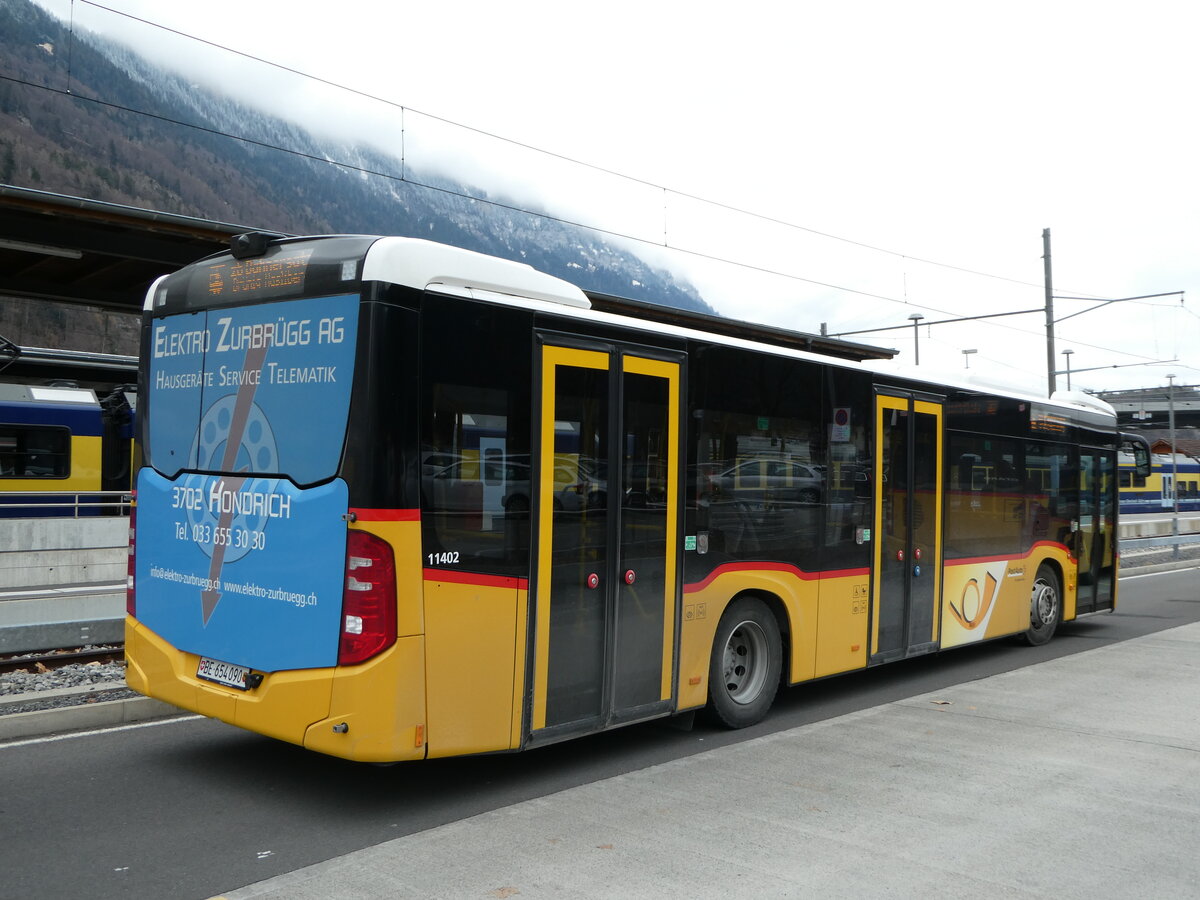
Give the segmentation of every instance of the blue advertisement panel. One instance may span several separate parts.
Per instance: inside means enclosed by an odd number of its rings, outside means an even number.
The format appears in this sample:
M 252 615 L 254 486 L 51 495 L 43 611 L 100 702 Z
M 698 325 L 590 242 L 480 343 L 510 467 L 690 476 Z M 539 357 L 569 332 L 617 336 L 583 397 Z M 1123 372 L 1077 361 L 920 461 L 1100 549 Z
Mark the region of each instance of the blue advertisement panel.
M 263 671 L 336 665 L 345 563 L 347 488 L 341 479 L 301 491 L 284 479 L 185 474 L 172 482 L 147 467 L 139 472 L 136 570 L 137 618 L 181 650 Z
M 337 472 L 344 441 L 350 398 L 357 331 L 358 295 L 341 295 L 181 314 L 153 321 L 147 390 L 149 421 L 148 463 L 167 476 L 185 469 L 283 475 L 302 486 L 329 479 Z
M 264 671 L 336 665 L 344 580 L 348 491 L 338 474 L 346 433 L 353 376 L 359 296 L 348 294 L 173 315 L 153 321 L 147 382 L 148 466 L 139 473 L 136 581 L 138 619 L 180 649 L 219 661 Z

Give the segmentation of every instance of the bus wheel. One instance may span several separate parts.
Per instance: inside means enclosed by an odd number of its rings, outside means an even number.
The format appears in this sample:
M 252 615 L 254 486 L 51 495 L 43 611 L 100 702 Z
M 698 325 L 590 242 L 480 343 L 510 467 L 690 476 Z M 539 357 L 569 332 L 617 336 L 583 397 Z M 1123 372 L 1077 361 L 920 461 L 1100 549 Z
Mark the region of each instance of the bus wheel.
M 1055 632 L 1062 615 L 1061 590 L 1057 575 L 1051 566 L 1043 563 L 1038 569 L 1031 593 L 1031 604 L 1030 627 L 1022 636 L 1024 642 L 1035 646 L 1044 644 L 1049 641 Z
M 762 601 L 753 597 L 744 597 L 735 601 L 726 609 L 719 622 L 711 655 L 709 677 L 709 711 L 717 721 L 729 728 L 741 728 L 757 723 L 765 716 L 772 703 L 780 681 L 782 659 L 780 631 L 774 616 Z

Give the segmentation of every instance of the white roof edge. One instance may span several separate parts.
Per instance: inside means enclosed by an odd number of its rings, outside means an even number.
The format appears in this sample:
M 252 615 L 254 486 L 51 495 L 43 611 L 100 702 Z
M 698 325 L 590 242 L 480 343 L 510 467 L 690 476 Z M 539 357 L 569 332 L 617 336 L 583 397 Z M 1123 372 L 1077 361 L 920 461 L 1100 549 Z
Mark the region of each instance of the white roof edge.
M 1066 405 L 1081 406 L 1115 417 L 1117 416 L 1116 410 L 1112 405 L 1100 398 L 1082 391 L 1072 390 L 1068 391 L 1057 391 L 1050 397 L 1052 401 Z
M 582 308 L 591 308 L 584 292 L 569 282 L 536 270 L 532 266 L 442 244 L 413 238 L 385 237 L 374 242 L 365 254 L 362 281 L 384 281 L 424 290 L 438 286 L 468 288 Z
M 147 291 L 143 306 L 143 310 L 148 312 L 153 310 L 153 304 L 155 295 L 159 286 L 166 278 L 170 277 L 170 273 L 165 275 L 160 276 L 153 281 Z
M 1079 409 L 1117 418 L 1116 410 L 1104 400 L 1082 391 L 1057 391 L 1049 397 L 1039 392 L 1032 381 L 1023 383 L 1015 380 L 1006 380 L 989 373 L 955 371 L 937 367 L 919 367 L 893 360 L 866 360 L 861 365 L 877 374 L 888 374 L 919 382 L 923 381 L 931 385 L 992 394 L 1030 402 Z

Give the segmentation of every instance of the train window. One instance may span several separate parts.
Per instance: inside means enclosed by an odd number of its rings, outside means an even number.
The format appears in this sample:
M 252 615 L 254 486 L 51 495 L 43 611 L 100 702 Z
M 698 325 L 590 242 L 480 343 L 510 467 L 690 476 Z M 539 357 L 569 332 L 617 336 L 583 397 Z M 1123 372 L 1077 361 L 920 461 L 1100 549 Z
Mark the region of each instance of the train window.
M 59 427 L 41 427 L 16 424 L 0 424 L 0 478 L 65 478 L 69 476 L 70 460 L 70 430 Z

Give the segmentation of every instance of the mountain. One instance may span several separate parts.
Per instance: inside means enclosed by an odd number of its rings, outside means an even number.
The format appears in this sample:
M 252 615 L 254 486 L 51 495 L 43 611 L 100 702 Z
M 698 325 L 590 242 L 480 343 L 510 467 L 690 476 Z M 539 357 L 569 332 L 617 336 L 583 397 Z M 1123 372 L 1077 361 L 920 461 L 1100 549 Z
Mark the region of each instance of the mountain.
M 420 184 L 376 173 L 400 173 L 401 161 L 361 144 L 323 139 L 286 120 L 269 116 L 155 65 L 131 49 L 69 26 L 27 0 L 4 0 L 0 5 L 0 182 L 288 233 L 379 233 L 425 238 L 526 263 L 589 290 L 713 314 L 695 288 L 594 232 L 512 208 L 524 206 L 516 199 L 495 196 L 446 172 L 418 172 Z

